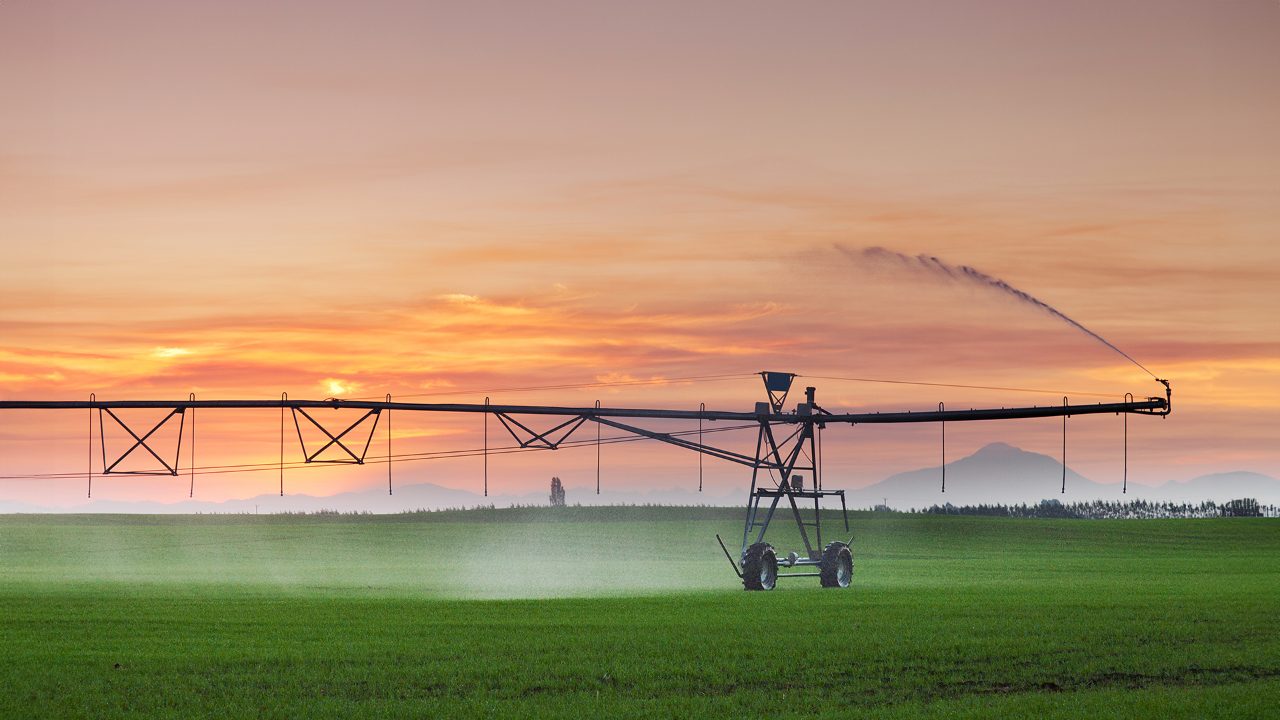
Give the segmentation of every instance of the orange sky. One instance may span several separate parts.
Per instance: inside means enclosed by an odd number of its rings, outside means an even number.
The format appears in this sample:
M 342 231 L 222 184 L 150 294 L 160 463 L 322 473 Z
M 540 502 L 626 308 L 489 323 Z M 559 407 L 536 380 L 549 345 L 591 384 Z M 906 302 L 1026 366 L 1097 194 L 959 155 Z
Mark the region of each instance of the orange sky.
M 1151 483 L 1234 469 L 1280 474 L 1280 92 L 1280 6 L 1274 2 L 646 3 L 624 8 L 587 3 L 528 4 L 48 2 L 16 0 L 0 7 L 0 396 L 25 399 L 278 397 L 351 396 L 471 390 L 452 399 L 479 401 L 494 388 L 778 370 L 817 374 L 1143 395 L 1157 389 L 1138 369 L 1060 322 L 991 292 L 860 266 L 839 250 L 876 245 L 975 266 L 1053 304 L 1175 382 L 1175 415 L 1131 422 L 1131 479 Z M 936 464 L 935 428 L 852 429 L 831 434 L 829 480 L 859 487 L 894 471 Z M 0 471 L 6 474 L 84 469 L 84 414 L 0 414 Z M 760 397 L 754 380 L 492 394 L 496 401 L 744 409 Z M 828 407 L 890 409 L 1056 401 L 1049 396 L 814 381 Z M 200 417 L 200 464 L 274 460 L 278 417 L 269 412 Z M 688 486 L 697 460 L 678 449 L 615 447 L 606 475 L 619 486 Z M 1073 419 L 1071 465 L 1098 482 L 1119 479 L 1119 418 Z M 543 458 L 502 459 L 493 474 L 509 489 L 541 488 L 552 471 L 573 487 L 594 482 L 594 455 L 567 451 Z M 474 447 L 481 441 L 473 418 L 397 418 L 397 452 Z M 964 426 L 953 435 L 955 457 L 996 439 L 1055 454 L 1060 426 L 1049 421 Z M 379 483 L 378 468 L 296 472 L 296 490 L 316 493 Z M 77 501 L 84 482 L 0 481 L 0 498 Z M 402 477 L 476 488 L 475 461 L 404 464 Z M 269 474 L 199 478 L 199 496 L 213 500 L 272 490 Z M 103 496 L 178 500 L 186 483 L 107 479 Z M 738 468 L 708 464 L 715 487 L 742 485 Z

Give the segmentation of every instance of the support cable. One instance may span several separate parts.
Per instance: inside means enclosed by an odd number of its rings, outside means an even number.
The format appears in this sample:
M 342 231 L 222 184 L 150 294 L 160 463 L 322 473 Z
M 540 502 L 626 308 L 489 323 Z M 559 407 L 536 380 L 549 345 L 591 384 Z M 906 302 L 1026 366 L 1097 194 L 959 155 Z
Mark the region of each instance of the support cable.
M 688 376 L 642 380 L 632 380 L 551 385 L 480 389 L 460 389 L 405 395 L 399 396 L 403 399 L 440 396 L 463 395 L 485 392 L 493 394 L 501 392 L 523 392 L 547 390 L 585 389 L 627 386 L 660 385 L 699 382 L 711 382 L 758 377 L 758 373 L 738 373 L 730 374 Z M 354 400 L 377 400 L 375 396 L 351 397 Z
M 387 413 L 387 470 L 388 492 L 389 497 L 393 494 L 392 487 L 392 465 L 391 461 L 392 455 L 392 440 L 391 417 L 391 412 L 388 408 Z M 389 392 L 386 396 L 386 401 L 389 405 L 393 399 Z
M 285 416 L 285 404 L 288 398 L 287 392 L 282 392 L 281 397 L 280 429 L 279 442 L 279 494 L 283 498 L 284 458 L 284 438 Z
M 1066 478 L 1067 469 L 1066 462 L 1067 423 L 1067 416 L 1065 413 L 1062 417 L 1063 422 L 1062 445 L 1062 494 L 1065 494 Z M 1064 395 L 1063 400 L 1064 407 L 1068 405 L 1068 398 Z
M 88 440 L 88 471 L 87 476 L 88 492 L 87 497 L 92 499 L 92 486 L 93 444 L 92 440 L 93 418 L 93 410 L 90 406 L 89 411 Z M 91 392 L 90 397 L 90 403 L 96 402 L 96 394 Z
M 698 452 L 698 468 L 699 478 L 698 493 L 703 492 L 703 462 L 704 453 Z M 698 444 L 703 445 L 703 418 L 699 416 L 698 423 Z M 699 412 L 705 412 L 705 402 L 700 403 Z
M 945 420 L 940 422 L 941 428 L 941 436 L 942 440 L 941 449 L 942 460 L 941 469 L 941 492 L 945 494 L 946 478 L 946 449 Z M 944 402 L 939 402 L 938 406 L 939 412 L 945 411 L 945 406 Z
M 551 449 L 543 446 L 524 447 L 517 445 L 492 448 L 471 448 L 396 455 L 391 456 L 392 462 L 410 462 L 471 457 L 479 457 L 485 454 L 504 454 L 545 451 Z M 236 464 L 201 466 L 195 468 L 197 475 L 212 475 L 274 471 L 281 466 L 276 463 L 244 463 Z M 74 472 L 0 475 L 0 480 L 44 480 L 83 477 L 84 473 Z M 637 442 L 656 439 L 648 436 L 625 435 L 600 439 L 601 444 L 611 444 Z M 758 428 L 756 423 L 706 429 L 705 435 Z M 297 461 L 283 463 L 283 467 L 289 469 L 314 469 L 331 465 Z M 564 448 L 576 448 L 594 444 L 595 440 L 569 440 L 558 447 Z M 696 436 L 696 429 L 669 433 L 671 437 Z M 370 460 L 382 462 L 388 459 L 383 456 L 373 456 Z
M 108 467 L 105 448 L 104 413 L 104 408 L 98 407 L 98 424 L 102 462 L 103 473 L 104 477 L 108 471 Z
M 488 457 L 489 453 L 488 442 L 488 419 L 489 413 L 487 408 L 490 403 L 490 399 L 487 395 L 484 402 L 486 409 L 483 414 L 484 440 L 483 482 L 484 496 L 488 497 Z
M 823 491 L 823 479 L 824 473 L 822 432 L 825 427 L 821 424 L 815 425 L 815 469 L 814 473 L 816 490 Z
M 1127 494 L 1127 460 L 1128 448 L 1127 421 L 1128 413 L 1121 413 L 1123 417 L 1123 469 L 1122 494 Z M 1133 397 L 1132 393 L 1126 393 L 1125 398 L 1126 402 L 1132 402 Z
M 600 496 L 601 488 L 601 423 L 597 422 L 596 425 L 597 430 L 596 447 L 596 494 Z M 594 405 L 597 410 L 601 407 L 601 402 L 597 399 Z
M 189 498 L 194 498 L 194 485 L 196 454 L 196 413 L 195 408 L 191 408 L 191 417 L 192 421 L 191 438 L 190 463 L 189 473 L 190 479 Z M 189 400 L 194 401 L 196 396 L 194 392 L 189 394 Z
M 795 376 L 813 379 L 887 384 L 950 388 L 1034 393 L 1043 394 L 1059 394 L 1063 392 L 1059 390 L 1010 387 L 956 384 L 888 379 L 803 375 Z M 1074 392 L 1074 395 L 1098 397 L 1113 397 L 1104 393 Z

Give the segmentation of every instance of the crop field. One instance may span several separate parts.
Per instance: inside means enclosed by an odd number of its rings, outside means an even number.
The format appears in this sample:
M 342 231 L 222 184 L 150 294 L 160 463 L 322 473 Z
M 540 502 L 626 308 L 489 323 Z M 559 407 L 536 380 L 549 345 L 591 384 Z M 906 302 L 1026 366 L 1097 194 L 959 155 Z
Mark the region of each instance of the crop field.
M 773 592 L 745 593 L 713 538 L 741 533 L 737 509 L 640 507 L 490 510 L 384 516 L 0 516 L 0 717 L 767 717 L 1280 717 L 1280 521 L 1264 519 L 1124 521 L 1032 520 L 853 514 L 854 586 L 847 590 L 821 590 L 815 578 L 782 579 Z M 773 540 L 784 552 L 796 546 L 784 535 Z

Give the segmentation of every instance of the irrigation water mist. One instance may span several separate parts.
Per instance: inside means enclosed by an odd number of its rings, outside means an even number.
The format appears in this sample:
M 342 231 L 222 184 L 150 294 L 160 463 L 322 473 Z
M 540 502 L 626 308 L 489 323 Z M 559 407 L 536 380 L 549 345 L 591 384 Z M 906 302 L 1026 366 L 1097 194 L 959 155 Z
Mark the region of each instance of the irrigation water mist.
M 289 597 L 354 596 L 455 599 L 498 599 L 625 596 L 735 590 L 738 586 L 713 538 L 716 532 L 731 533 L 739 520 L 719 510 L 541 508 L 524 510 L 466 511 L 397 515 L 321 516 L 285 515 L 47 515 L 11 516 L 0 519 L 2 585 L 30 588 L 93 587 L 105 592 Z
M 1064 322 L 1116 352 L 1156 379 L 1156 375 L 1131 356 L 1101 336 L 1047 303 L 1011 285 L 1003 280 L 966 265 L 952 265 L 934 256 L 924 254 L 908 255 L 877 246 L 852 249 L 836 243 L 838 251 L 857 262 L 868 263 L 922 273 L 928 276 L 956 282 L 965 282 L 1001 292 L 1050 315 Z

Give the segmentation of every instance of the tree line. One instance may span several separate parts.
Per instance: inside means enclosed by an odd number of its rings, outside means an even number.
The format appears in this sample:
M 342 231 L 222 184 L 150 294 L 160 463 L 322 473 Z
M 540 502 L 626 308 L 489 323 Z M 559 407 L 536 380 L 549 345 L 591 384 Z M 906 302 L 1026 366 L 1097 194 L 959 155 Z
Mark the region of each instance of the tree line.
M 956 506 L 949 503 L 931 506 L 921 512 L 928 514 L 987 516 L 1026 518 L 1125 519 L 1247 517 L 1280 517 L 1280 505 L 1263 505 L 1250 497 L 1219 503 L 1208 501 L 1197 503 L 1155 502 L 1143 500 L 1134 500 L 1126 502 L 1094 500 L 1096 501 L 1063 503 L 1055 499 L 1044 500 L 1037 504 L 985 504 Z

